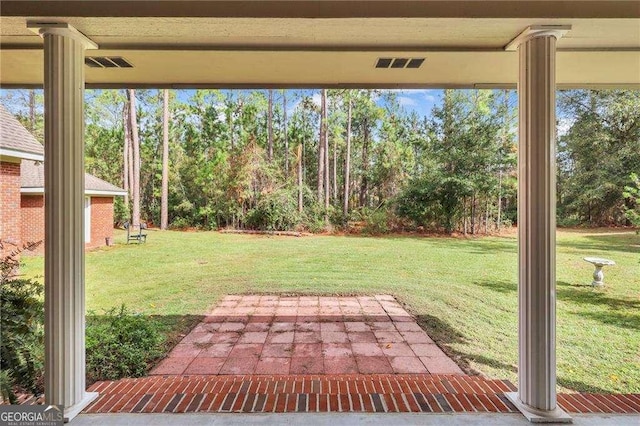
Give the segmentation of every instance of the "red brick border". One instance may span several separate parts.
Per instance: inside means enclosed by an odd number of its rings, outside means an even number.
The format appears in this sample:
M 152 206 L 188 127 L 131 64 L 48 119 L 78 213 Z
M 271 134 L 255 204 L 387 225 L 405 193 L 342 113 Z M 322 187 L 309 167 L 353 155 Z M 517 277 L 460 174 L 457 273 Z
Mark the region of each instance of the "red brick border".
M 210 376 L 159 376 L 98 382 L 88 389 L 100 393 L 99 398 L 86 408 L 85 413 L 240 412 L 407 412 L 516 412 L 515 408 L 502 393 L 517 390 L 509 381 L 487 379 L 476 376 L 403 374 L 405 375 L 366 375 Z M 640 413 L 640 394 L 595 394 L 565 393 L 558 396 L 559 405 L 570 413 Z

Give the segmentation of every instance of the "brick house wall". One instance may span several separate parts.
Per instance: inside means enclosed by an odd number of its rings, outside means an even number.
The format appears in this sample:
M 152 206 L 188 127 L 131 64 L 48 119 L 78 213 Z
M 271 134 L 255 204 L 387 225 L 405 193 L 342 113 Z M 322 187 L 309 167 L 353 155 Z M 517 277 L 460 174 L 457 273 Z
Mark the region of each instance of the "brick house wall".
M 93 196 L 91 199 L 91 241 L 86 247 L 95 247 L 104 246 L 106 243 L 104 238 L 112 238 L 113 234 L 114 216 L 113 197 L 101 197 Z
M 20 209 L 21 213 L 21 229 L 22 241 L 27 242 L 36 242 L 42 240 L 43 242 L 34 252 L 41 254 L 44 252 L 44 224 L 45 220 L 44 203 L 44 197 L 41 195 L 32 195 L 22 194 L 21 199 L 21 205 Z
M 36 195 L 22 194 L 20 204 L 22 222 L 21 229 L 22 242 L 44 240 L 45 233 L 44 228 L 45 217 L 44 206 L 44 197 L 41 195 Z M 94 248 L 104 246 L 106 237 L 113 238 L 113 220 L 114 216 L 113 207 L 113 197 L 94 197 L 91 197 L 91 241 L 85 244 L 85 248 Z M 25 252 L 25 254 L 44 254 L 44 243 L 35 250 L 31 252 Z
M 20 173 L 20 162 L 16 163 L 5 161 L 0 161 L 0 238 L 10 244 L 4 244 L 4 249 L 2 249 L 0 255 L 4 256 L 16 248 L 12 244 L 22 245 L 21 232 L 20 197 L 20 190 L 21 186 Z

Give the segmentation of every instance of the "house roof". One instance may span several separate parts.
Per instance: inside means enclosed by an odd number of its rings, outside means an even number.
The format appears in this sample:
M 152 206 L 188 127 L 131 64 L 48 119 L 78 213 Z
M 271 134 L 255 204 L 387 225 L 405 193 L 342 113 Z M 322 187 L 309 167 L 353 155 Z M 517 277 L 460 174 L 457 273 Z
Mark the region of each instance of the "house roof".
M 22 159 L 21 164 L 21 192 L 39 194 L 44 193 L 44 166 L 42 162 L 44 158 L 44 147 L 36 139 L 4 106 L 0 105 L 0 155 L 4 155 Z M 85 195 L 125 195 L 125 190 L 85 172 Z
M 21 193 L 41 194 L 44 193 L 44 165 L 41 163 L 37 163 L 30 161 L 22 161 L 21 166 Z M 109 183 L 90 174 L 85 173 L 85 194 L 90 195 L 104 195 L 108 196 L 125 195 L 126 192 L 121 188 Z
M 0 105 L 0 154 L 23 159 L 43 160 L 44 150 L 42 145 L 36 139 L 4 106 Z

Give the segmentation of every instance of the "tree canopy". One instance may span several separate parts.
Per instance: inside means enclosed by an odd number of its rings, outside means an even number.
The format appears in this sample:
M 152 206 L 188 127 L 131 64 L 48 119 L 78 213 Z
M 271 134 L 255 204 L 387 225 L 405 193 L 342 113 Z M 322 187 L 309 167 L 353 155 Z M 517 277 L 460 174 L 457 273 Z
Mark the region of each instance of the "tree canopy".
M 334 227 L 360 226 L 372 232 L 409 229 L 469 233 L 489 233 L 516 222 L 517 96 L 512 90 L 443 90 L 441 99 L 425 117 L 403 107 L 396 91 L 343 89 L 317 90 L 169 90 L 165 116 L 163 90 L 87 90 L 86 95 L 86 171 L 133 192 L 132 184 L 139 185 L 140 218 L 160 226 L 163 167 L 163 116 L 168 119 L 168 162 L 165 170 L 168 181 L 168 221 L 170 227 L 211 229 L 225 227 L 278 230 L 301 229 L 316 231 Z M 629 212 L 638 207 L 628 188 L 636 184 L 631 173 L 640 174 L 640 91 L 616 91 L 572 90 L 558 92 L 558 223 L 566 225 L 629 225 Z M 40 140 L 43 132 L 42 92 L 31 90 L 3 90 L 2 100 Z M 133 127 L 138 130 L 140 182 L 130 180 L 131 160 L 126 139 Z M 117 201 L 116 219 L 122 222 L 131 218 L 132 198 Z M 135 105 L 134 115 L 129 113 L 126 105 Z

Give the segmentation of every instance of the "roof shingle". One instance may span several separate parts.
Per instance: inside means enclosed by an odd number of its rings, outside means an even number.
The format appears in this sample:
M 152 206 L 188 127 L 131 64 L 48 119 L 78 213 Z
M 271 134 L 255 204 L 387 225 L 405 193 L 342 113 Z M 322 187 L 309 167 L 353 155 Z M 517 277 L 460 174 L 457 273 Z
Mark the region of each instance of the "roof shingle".
M 0 148 L 3 148 L 30 154 L 44 155 L 43 145 L 39 143 L 36 139 L 4 106 L 0 105 Z
M 40 189 L 44 190 L 44 165 L 41 163 L 36 163 L 32 161 L 24 160 L 21 163 L 21 187 L 24 189 Z M 94 191 L 117 193 L 124 193 L 124 190 L 92 175 L 85 172 L 85 191 L 89 192 Z
M 43 145 L 39 143 L 36 139 L 4 106 L 0 105 L 0 147 L 24 153 L 41 155 L 43 159 L 44 152 Z M 24 159 L 21 162 L 21 186 L 23 189 L 40 190 L 44 191 L 44 164 Z M 85 192 L 97 191 L 111 193 L 114 195 L 124 194 L 124 190 L 90 174 L 85 173 Z

